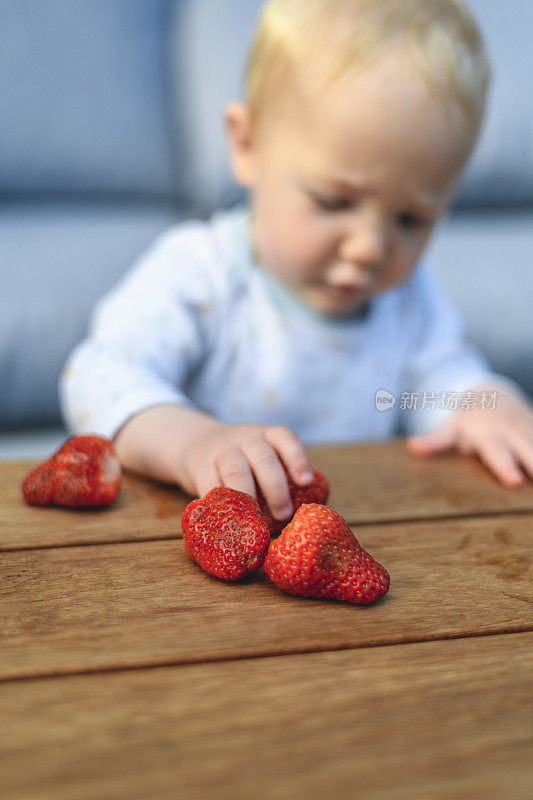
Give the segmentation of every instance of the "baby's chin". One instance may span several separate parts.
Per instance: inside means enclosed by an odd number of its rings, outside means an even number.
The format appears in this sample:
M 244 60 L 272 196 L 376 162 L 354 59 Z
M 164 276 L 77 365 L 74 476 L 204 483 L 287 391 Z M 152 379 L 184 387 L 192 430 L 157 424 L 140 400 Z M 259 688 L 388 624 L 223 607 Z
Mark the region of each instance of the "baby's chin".
M 327 317 L 333 320 L 362 320 L 367 317 L 371 303 L 371 299 L 367 299 L 348 309 L 338 310 L 326 310 L 322 312 L 323 316 Z
M 327 290 L 309 290 L 305 292 L 303 298 L 310 307 L 317 312 L 327 317 L 334 319 L 341 319 L 360 318 L 366 316 L 372 299 L 371 295 L 368 291 L 364 292 L 356 292 L 352 294 L 331 292 Z

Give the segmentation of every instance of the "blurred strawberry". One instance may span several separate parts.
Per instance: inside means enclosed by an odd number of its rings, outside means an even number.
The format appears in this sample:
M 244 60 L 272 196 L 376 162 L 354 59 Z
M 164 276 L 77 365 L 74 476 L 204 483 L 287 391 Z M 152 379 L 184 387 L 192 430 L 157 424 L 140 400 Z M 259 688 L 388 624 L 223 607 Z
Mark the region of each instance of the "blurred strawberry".
M 26 476 L 22 488 L 24 499 L 28 504 L 43 505 L 52 505 L 73 508 L 99 507 L 111 504 L 120 492 L 122 477 L 120 464 L 111 441 L 101 437 L 89 435 L 81 435 L 70 438 L 49 460 L 40 464 Z

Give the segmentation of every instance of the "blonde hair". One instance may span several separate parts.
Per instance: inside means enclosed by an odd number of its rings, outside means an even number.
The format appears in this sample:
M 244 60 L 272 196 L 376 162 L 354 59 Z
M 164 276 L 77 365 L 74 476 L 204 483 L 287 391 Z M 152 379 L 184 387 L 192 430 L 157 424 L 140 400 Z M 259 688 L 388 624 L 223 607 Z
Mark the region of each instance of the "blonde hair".
M 424 81 L 431 96 L 446 104 L 455 102 L 462 109 L 472 126 L 472 133 L 476 136 L 482 122 L 490 76 L 490 68 L 481 35 L 475 22 L 462 0 L 271 0 L 265 4 L 251 49 L 245 83 L 245 96 L 253 123 L 286 94 L 286 88 L 294 84 L 311 57 L 320 56 L 327 65 L 324 83 L 317 91 L 326 90 L 339 77 L 350 70 L 363 68 L 378 60 L 398 46 Z

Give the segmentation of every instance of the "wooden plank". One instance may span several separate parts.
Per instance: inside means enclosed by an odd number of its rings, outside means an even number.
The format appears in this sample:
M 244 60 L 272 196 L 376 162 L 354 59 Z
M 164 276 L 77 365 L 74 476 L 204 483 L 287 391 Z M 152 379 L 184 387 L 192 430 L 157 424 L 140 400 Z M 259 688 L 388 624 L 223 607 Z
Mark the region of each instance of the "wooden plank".
M 72 510 L 48 507 L 29 506 L 23 502 L 20 487 L 33 462 L 0 463 L 0 551 L 20 548 L 99 543 L 167 539 L 181 533 L 179 521 L 186 505 L 192 498 L 182 493 L 178 488 L 159 484 L 127 474 L 118 500 L 109 509 L 93 510 Z
M 5 684 L 0 687 L 0 757 L 3 762 L 2 795 L 11 800 L 94 800 L 134 800 L 187 798 L 321 800 L 328 797 L 385 800 L 530 800 L 532 787 L 531 752 L 533 734 L 531 692 L 533 651 L 531 635 L 516 634 L 368 649 L 79 676 Z
M 374 522 L 424 519 L 517 511 L 533 511 L 533 482 L 528 481 L 519 489 L 506 489 L 497 482 L 478 459 L 451 453 L 430 459 L 417 459 L 408 454 L 403 441 L 352 446 L 340 446 L 316 449 L 313 453 L 313 465 L 328 475 L 334 476 L 330 504 L 352 524 Z
M 416 460 L 407 455 L 402 441 L 382 444 L 309 448 L 313 464 L 328 475 L 332 489 L 330 504 L 352 524 L 518 511 L 533 511 L 533 483 L 515 490 L 505 489 L 497 483 L 477 460 L 451 455 L 427 461 Z M 170 538 L 174 536 L 183 510 L 191 498 L 176 488 L 141 480 L 131 475 L 126 476 L 124 487 L 118 502 L 110 509 L 98 512 L 29 507 L 21 501 L 20 484 L 34 462 L 0 464 L 0 550 L 21 548 Z
M 282 593 L 259 572 L 239 582 L 228 583 L 207 575 L 185 554 L 182 540 L 6 552 L 0 564 L 0 617 L 3 621 L 0 637 L 0 678 L 37 676 L 95 670 L 332 649 L 492 633 L 517 632 L 533 627 L 531 584 L 528 572 L 533 536 L 533 516 L 509 516 L 364 527 L 359 535 L 360 541 L 391 573 L 391 588 L 387 596 L 372 606 L 356 606 L 329 601 L 298 598 Z

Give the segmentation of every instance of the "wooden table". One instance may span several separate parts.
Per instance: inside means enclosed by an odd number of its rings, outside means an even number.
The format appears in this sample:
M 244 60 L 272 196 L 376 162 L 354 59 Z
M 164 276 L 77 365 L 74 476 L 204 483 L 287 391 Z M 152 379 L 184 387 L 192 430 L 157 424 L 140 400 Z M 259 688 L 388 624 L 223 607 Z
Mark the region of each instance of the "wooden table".
M 533 486 L 512 491 L 501 488 L 476 460 L 450 455 L 426 462 L 409 458 L 402 443 L 309 449 L 313 464 L 328 475 L 332 484 L 331 505 L 347 519 L 361 542 L 391 573 L 391 591 L 382 601 L 366 607 L 292 597 L 277 590 L 260 572 L 234 584 L 208 577 L 184 552 L 178 519 L 189 499 L 175 489 L 128 477 L 118 503 L 107 511 L 83 512 L 27 507 L 21 502 L 20 483 L 30 463 L 0 464 L 0 620 L 0 796 L 6 800 L 126 800 L 165 798 L 363 798 L 367 800 L 529 800 L 533 797 L 532 748 L 532 591 L 528 569 L 533 535 Z

